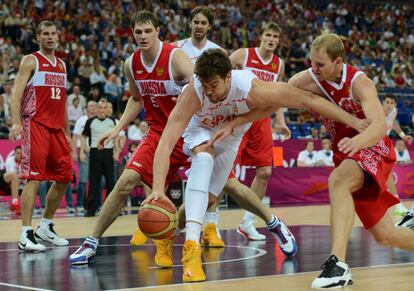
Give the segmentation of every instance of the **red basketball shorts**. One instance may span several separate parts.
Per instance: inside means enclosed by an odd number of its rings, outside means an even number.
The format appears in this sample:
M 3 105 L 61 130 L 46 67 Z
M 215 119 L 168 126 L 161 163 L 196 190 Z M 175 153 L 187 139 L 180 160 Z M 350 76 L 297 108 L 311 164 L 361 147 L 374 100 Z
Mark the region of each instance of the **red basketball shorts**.
M 239 148 L 238 156 L 237 156 L 235 164 L 238 163 L 244 166 L 254 166 L 258 167 L 265 166 L 272 166 L 273 162 L 273 143 L 270 117 L 253 122 L 249 130 L 245 134 Z
M 52 129 L 27 118 L 22 120 L 23 129 L 22 132 L 22 152 L 21 175 L 21 179 L 38 180 L 50 180 L 60 182 L 70 182 L 72 179 L 72 169 L 70 155 L 70 148 L 63 129 Z
M 153 164 L 155 152 L 157 148 L 161 136 L 160 134 L 150 130 L 147 135 L 140 143 L 135 151 L 129 160 L 125 168 L 134 170 L 139 173 L 141 177 L 143 182 L 147 185 L 152 188 L 153 180 Z M 173 150 L 170 157 L 170 167 L 167 176 L 166 184 L 168 184 L 175 179 L 179 168 L 182 166 L 189 168 L 190 164 L 188 161 L 188 156 L 183 153 L 183 140 L 184 139 L 180 138 Z
M 367 229 L 371 228 L 381 220 L 387 211 L 389 207 L 399 203 L 399 199 L 389 192 L 386 187 L 386 183 L 396 159 L 395 153 L 391 139 L 386 137 L 371 148 L 361 150 L 352 157 L 359 165 L 372 179 L 356 192 L 352 193 L 354 202 L 355 210 L 364 226 Z M 339 165 L 347 156 L 337 151 L 334 156 L 334 161 L 335 165 Z

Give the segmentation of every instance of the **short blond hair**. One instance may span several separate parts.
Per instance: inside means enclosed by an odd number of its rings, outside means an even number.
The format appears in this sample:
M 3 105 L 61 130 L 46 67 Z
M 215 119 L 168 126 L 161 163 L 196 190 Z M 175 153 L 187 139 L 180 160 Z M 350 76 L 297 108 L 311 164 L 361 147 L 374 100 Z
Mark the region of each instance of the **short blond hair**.
M 270 21 L 265 23 L 264 23 L 261 28 L 261 34 L 262 34 L 267 31 L 273 31 L 279 33 L 279 37 L 282 33 L 282 30 L 278 24 L 272 21 Z
M 311 46 L 311 50 L 320 51 L 318 50 L 324 49 L 329 57 L 332 61 L 336 59 L 337 57 L 341 57 L 343 58 L 345 54 L 345 50 L 344 45 L 340 37 L 336 34 L 329 31 L 325 31 L 313 41 Z

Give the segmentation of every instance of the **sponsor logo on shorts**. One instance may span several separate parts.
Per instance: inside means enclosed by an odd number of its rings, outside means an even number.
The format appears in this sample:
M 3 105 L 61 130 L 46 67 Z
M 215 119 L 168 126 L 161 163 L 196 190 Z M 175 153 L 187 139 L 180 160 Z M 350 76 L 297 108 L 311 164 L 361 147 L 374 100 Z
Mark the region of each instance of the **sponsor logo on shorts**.
M 252 60 L 252 63 L 257 64 L 259 64 L 259 61 L 255 60 Z
M 49 67 L 49 64 L 42 64 L 43 67 Z
M 133 161 L 132 164 L 138 167 L 142 167 L 142 164 L 141 164 L 137 162 Z
M 37 172 L 31 171 L 30 174 L 35 176 L 40 174 Z

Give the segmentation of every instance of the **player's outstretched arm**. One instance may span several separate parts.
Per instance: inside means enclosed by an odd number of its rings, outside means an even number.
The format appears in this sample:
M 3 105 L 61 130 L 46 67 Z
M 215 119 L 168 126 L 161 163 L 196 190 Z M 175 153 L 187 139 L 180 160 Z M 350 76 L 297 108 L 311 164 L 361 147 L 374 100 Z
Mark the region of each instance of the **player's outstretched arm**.
M 165 187 L 166 179 L 170 164 L 170 156 L 177 142 L 184 132 L 193 115 L 201 108 L 201 103 L 198 98 L 192 82 L 190 83 L 183 92 L 181 97 L 169 116 L 167 124 L 162 134 L 155 153 L 153 167 L 153 193 L 144 200 L 143 205 L 154 199 L 158 199 L 165 196 Z

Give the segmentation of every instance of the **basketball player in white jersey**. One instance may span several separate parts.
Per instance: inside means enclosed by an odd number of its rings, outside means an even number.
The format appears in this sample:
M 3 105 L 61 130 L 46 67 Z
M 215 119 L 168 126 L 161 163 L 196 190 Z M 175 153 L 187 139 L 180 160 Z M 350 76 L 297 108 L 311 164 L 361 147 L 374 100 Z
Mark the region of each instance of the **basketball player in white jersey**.
M 189 24 L 191 33 L 191 37 L 177 42 L 177 46 L 184 50 L 194 64 L 199 56 L 206 50 L 213 48 L 222 49 L 224 53 L 226 51 L 215 43 L 207 39 L 207 35 L 213 24 L 213 14 L 210 8 L 206 6 L 197 6 L 192 11 L 190 17 L 190 22 Z M 221 196 L 218 198 L 218 203 L 213 205 L 207 210 L 204 222 L 204 231 L 205 245 L 212 247 L 224 247 L 225 243 L 221 238 L 218 226 L 218 204 L 220 204 Z
M 260 200 L 265 196 L 269 179 L 272 173 L 273 155 L 273 142 L 270 116 L 253 122 L 251 127 L 245 135 L 241 144 L 237 161 L 241 166 L 252 166 L 256 167 L 256 174 L 254 180 L 252 181 L 251 188 L 256 194 Z M 278 46 L 282 31 L 279 26 L 273 22 L 267 22 L 262 26 L 260 46 L 255 48 L 242 48 L 235 51 L 230 57 L 233 68 L 250 70 L 262 80 L 270 82 L 283 80 L 285 68 L 284 61 L 273 53 Z M 255 214 L 246 211 L 243 220 L 238 229 L 238 232 L 251 240 L 265 240 L 266 237 L 258 232 L 255 227 Z M 276 113 L 276 121 L 281 128 L 286 140 L 290 138 L 290 131 L 286 124 L 284 116 L 284 109 L 280 108 Z
M 191 37 L 186 39 L 181 40 L 176 43 L 177 46 L 186 52 L 186 53 L 194 64 L 199 56 L 206 50 L 212 48 L 217 48 L 222 49 L 219 45 L 207 39 L 207 35 L 212 26 L 213 22 L 213 15 L 211 10 L 206 6 L 198 6 L 193 9 L 190 16 L 190 20 L 189 24 L 191 33 Z
M 262 105 L 262 100 L 269 97 L 277 101 L 278 107 L 283 106 L 297 108 L 309 107 L 341 122 L 345 122 L 349 125 L 358 127 L 360 121 L 356 118 L 318 96 L 294 88 L 285 83 L 265 82 L 260 81 L 252 72 L 245 70 L 232 70 L 231 62 L 225 53 L 218 49 L 211 49 L 204 52 L 196 62 L 195 77 L 183 92 L 177 104 L 171 113 L 155 153 L 154 160 L 153 193 L 145 199 L 144 204 L 154 199 L 168 199 L 165 194 L 165 183 L 170 162 L 170 156 L 177 141 L 183 135 L 185 144 L 184 148 L 188 155 L 192 155 L 192 163 L 185 194 L 186 240 L 183 249 L 183 282 L 205 281 L 206 277 L 202 268 L 200 240 L 200 233 L 205 212 L 209 204 L 214 203 L 217 197 L 223 189 L 234 163 L 242 137 L 251 124 L 241 126 L 233 131 L 231 136 L 218 145 L 206 144 L 213 135 L 231 120 L 255 107 Z M 277 239 L 282 250 L 288 257 L 296 253 L 296 243 L 293 236 L 283 222 L 274 215 L 268 225 L 271 232 Z
M 402 139 L 410 145 L 412 141 L 412 135 L 406 135 L 399 125 L 396 121 L 396 118 L 398 114 L 397 103 L 396 97 L 391 94 L 386 94 L 382 103 L 385 115 L 386 115 L 387 131 L 387 135 L 389 135 L 393 129 L 400 137 Z M 392 175 L 390 175 L 388 179 L 386 184 L 388 189 L 394 196 L 399 197 L 395 183 Z M 400 203 L 394 206 L 394 214 L 398 216 L 403 217 L 408 213 L 408 209 L 400 202 Z

